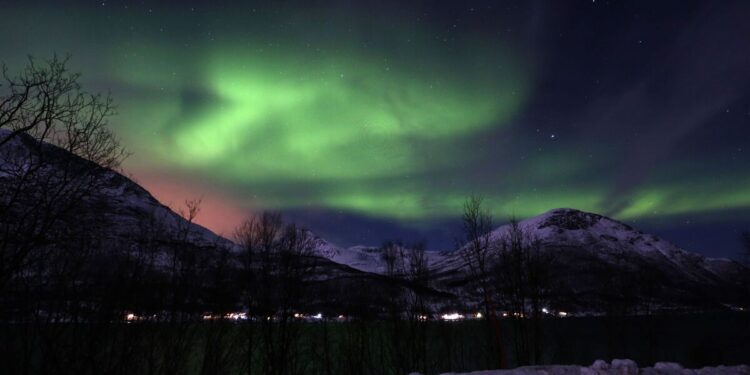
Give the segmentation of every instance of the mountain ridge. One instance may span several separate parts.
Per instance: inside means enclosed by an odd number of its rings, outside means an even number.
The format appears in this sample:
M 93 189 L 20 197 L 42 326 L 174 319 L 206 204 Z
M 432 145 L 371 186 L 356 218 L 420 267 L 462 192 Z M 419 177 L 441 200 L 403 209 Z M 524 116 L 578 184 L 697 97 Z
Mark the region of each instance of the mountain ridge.
M 660 298 L 665 304 L 691 306 L 715 306 L 737 303 L 740 299 L 740 280 L 749 270 L 735 261 L 707 257 L 684 250 L 669 242 L 602 215 L 562 207 L 518 222 L 518 227 L 540 241 L 544 250 L 554 258 L 554 280 L 562 303 L 581 309 L 603 303 L 607 294 L 628 286 L 627 280 L 633 283 L 648 275 L 652 296 L 636 295 L 637 299 Z M 137 245 L 138 236 L 145 227 L 157 225 L 161 235 L 174 236 L 185 230 L 185 239 L 196 247 L 206 249 L 221 247 L 229 248 L 237 257 L 239 247 L 236 243 L 184 218 L 160 202 L 147 190 L 119 172 L 103 168 L 97 175 L 101 189 L 86 197 L 85 204 L 78 209 L 107 220 L 93 220 L 107 222 L 106 234 L 113 249 Z M 321 265 L 315 278 L 356 279 L 372 285 L 410 287 L 397 279 L 389 280 L 381 249 L 367 246 L 339 247 L 307 230 L 313 242 L 316 256 L 320 257 Z M 435 305 L 475 306 L 479 299 L 474 291 L 466 288 L 472 280 L 460 250 L 451 252 L 425 251 L 427 265 L 432 277 L 429 293 L 436 297 Z M 32 147 L 24 134 L 0 147 L 0 165 L 10 165 L 25 152 L 24 147 Z M 503 225 L 488 233 L 493 241 L 503 238 L 511 226 Z M 407 248 L 400 246 L 400 265 L 406 264 Z M 54 153 L 67 152 L 45 143 Z M 0 179 L 9 177 L 0 167 Z M 81 163 L 90 163 L 81 158 L 73 159 Z M 623 280 L 613 282 L 613 275 Z

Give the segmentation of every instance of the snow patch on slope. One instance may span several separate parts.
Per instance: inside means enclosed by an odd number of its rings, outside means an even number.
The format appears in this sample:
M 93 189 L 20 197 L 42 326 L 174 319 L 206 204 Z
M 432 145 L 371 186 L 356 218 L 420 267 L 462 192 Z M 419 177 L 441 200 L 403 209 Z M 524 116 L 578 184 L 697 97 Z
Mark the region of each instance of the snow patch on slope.
M 590 366 L 564 365 L 550 365 L 518 367 L 514 369 L 504 370 L 477 371 L 465 373 L 444 373 L 440 375 L 637 375 L 641 374 L 646 375 L 725 375 L 750 374 L 750 365 L 705 367 L 700 369 L 686 369 L 678 363 L 668 362 L 657 362 L 653 367 L 639 368 L 634 361 L 627 359 L 614 359 L 611 363 L 601 360 L 597 360 Z M 409 375 L 422 375 L 416 372 Z
M 317 254 L 337 263 L 343 264 L 362 271 L 381 274 L 385 274 L 387 271 L 386 263 L 381 248 L 377 247 L 358 245 L 345 248 L 339 247 L 317 236 L 313 235 Z M 424 251 L 427 258 L 428 267 L 431 267 L 447 256 L 443 253 L 432 251 Z M 408 249 L 403 248 L 401 259 L 396 260 L 402 265 L 407 264 L 407 259 Z

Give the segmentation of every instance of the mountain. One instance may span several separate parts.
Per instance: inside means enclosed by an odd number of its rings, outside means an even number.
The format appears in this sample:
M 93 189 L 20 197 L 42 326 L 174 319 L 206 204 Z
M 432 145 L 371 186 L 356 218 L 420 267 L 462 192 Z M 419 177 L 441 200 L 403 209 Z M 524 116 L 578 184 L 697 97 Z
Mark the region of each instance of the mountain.
M 64 212 L 54 219 L 59 222 L 91 218 L 99 229 L 104 229 L 106 237 L 127 241 L 135 238 L 147 223 L 158 226 L 164 236 L 177 236 L 179 231 L 184 230 L 192 243 L 203 246 L 215 245 L 234 246 L 231 242 L 197 224 L 189 222 L 170 208 L 162 204 L 145 189 L 130 179 L 113 170 L 101 167 L 63 149 L 48 143 L 41 143 L 25 133 L 21 133 L 4 143 L 0 151 L 0 179 L 7 188 L 18 186 L 28 193 L 13 205 L 23 210 L 33 206 L 40 201 L 48 199 L 47 195 L 54 195 L 57 201 L 48 203 L 50 208 L 60 207 L 71 211 L 75 217 Z M 10 131 L 0 128 L 0 141 L 10 135 Z
M 358 245 L 349 247 L 339 247 L 311 233 L 315 240 L 315 249 L 318 254 L 337 263 L 343 264 L 362 271 L 386 275 L 387 271 L 387 266 L 382 247 Z M 427 265 L 432 268 L 448 257 L 451 252 L 425 251 L 425 256 L 427 261 Z M 408 262 L 407 258 L 409 250 L 406 246 L 396 244 L 397 250 L 396 269 L 402 268 Z
M 235 295 L 235 303 L 242 303 L 237 283 L 246 282 L 241 277 L 243 263 L 241 250 L 238 245 L 189 220 L 161 203 L 136 182 L 116 171 L 101 167 L 52 144 L 41 143 L 23 132 L 5 142 L 10 132 L 0 128 L 0 234 L 1 266 L 17 259 L 15 268 L 2 268 L 0 276 L 8 276 L 8 294 L 0 296 L 0 318 L 21 309 L 22 300 L 3 300 L 20 290 L 29 290 L 42 296 L 51 285 L 62 291 L 69 287 L 83 298 L 114 298 L 107 304 L 140 311 L 162 311 L 171 307 L 165 304 L 177 290 L 185 301 L 184 308 L 193 312 L 211 311 L 214 298 Z M 391 294 L 418 289 L 419 293 L 441 299 L 453 297 L 445 293 L 350 267 L 319 256 L 311 256 L 301 262 L 314 265 L 313 272 L 299 282 L 308 285 L 308 308 L 337 314 L 354 311 L 378 312 Z M 31 284 L 16 275 L 32 274 L 36 284 Z M 51 269 L 61 274 L 60 281 L 50 280 Z M 62 293 L 56 292 L 50 298 L 65 298 Z M 47 304 L 47 300 L 37 299 L 38 304 Z M 219 287 L 230 289 L 217 294 Z M 362 295 L 361 290 L 377 291 Z M 314 240 L 321 244 L 326 242 L 319 238 Z M 197 289 L 188 292 L 183 287 Z
M 207 267 L 198 277 L 219 277 L 209 269 L 220 267 L 223 254 L 228 254 L 229 266 L 219 276 L 235 277 L 242 263 L 240 249 L 236 244 L 185 218 L 160 202 L 135 182 L 115 171 L 101 167 L 50 144 L 40 144 L 24 133 L 0 146 L 0 228 L 6 237 L 2 264 L 11 264 L 16 247 L 25 255 L 23 246 L 31 242 L 40 253 L 27 259 L 44 259 L 54 265 L 68 255 L 95 254 L 87 259 L 89 272 L 104 274 L 114 286 L 124 277 L 131 277 L 120 264 L 143 264 L 139 257 L 151 257 L 163 283 L 169 280 L 171 259 L 188 248 L 195 254 L 182 260 L 191 267 Z M 615 304 L 629 304 L 650 309 L 716 309 L 748 303 L 741 282 L 746 279 L 749 269 L 732 260 L 707 258 L 684 250 L 666 241 L 604 216 L 571 209 L 554 209 L 542 215 L 521 221 L 518 225 L 522 231 L 538 241 L 550 268 L 550 304 L 558 309 L 568 311 L 603 311 Z M 386 263 L 382 248 L 361 246 L 340 248 L 307 230 L 316 252 L 314 274 L 303 280 L 314 288 L 315 305 L 327 311 L 362 310 L 382 311 L 390 296 L 408 291 L 426 296 L 434 310 L 457 309 L 473 310 L 481 299 L 472 283 L 473 279 L 460 252 L 424 252 L 431 277 L 428 286 L 411 283 L 404 275 L 386 276 Z M 405 270 L 410 249 L 398 246 L 397 269 Z M 512 229 L 506 224 L 492 231 L 489 237 L 498 242 Z M 32 163 L 39 154 L 47 161 L 34 169 Z M 15 186 L 23 186 L 20 194 L 10 195 Z M 44 255 L 51 249 L 60 259 Z M 0 130 L 0 140 L 7 136 L 8 131 Z
M 572 209 L 560 208 L 519 222 L 517 227 L 531 238 L 538 240 L 552 270 L 550 278 L 560 310 L 602 311 L 615 302 L 629 303 L 642 307 L 648 304 L 648 309 L 723 308 L 747 303 L 741 283 L 750 271 L 740 263 L 727 259 L 710 258 L 684 250 L 671 243 L 656 236 L 642 232 L 626 224 L 604 216 Z M 464 258 L 459 250 L 452 252 L 427 252 L 434 287 L 475 302 L 480 298 L 464 288 L 471 277 Z M 325 243 L 320 253 L 332 260 L 369 272 L 384 272 L 382 253 L 378 248 L 361 247 L 341 248 Z M 493 242 L 501 240 L 511 229 L 511 225 L 504 225 L 492 231 L 489 236 Z

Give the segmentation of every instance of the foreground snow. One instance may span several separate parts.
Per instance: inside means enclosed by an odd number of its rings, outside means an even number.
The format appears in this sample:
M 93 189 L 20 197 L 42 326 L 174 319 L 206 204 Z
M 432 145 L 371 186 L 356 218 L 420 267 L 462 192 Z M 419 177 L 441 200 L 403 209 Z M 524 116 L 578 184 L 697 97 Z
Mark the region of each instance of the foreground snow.
M 508 370 L 497 370 L 479 371 L 467 373 L 446 373 L 441 375 L 548 375 L 636 375 L 640 374 L 647 375 L 719 375 L 750 374 L 750 365 L 706 367 L 700 369 L 685 369 L 680 364 L 668 362 L 657 362 L 654 367 L 639 368 L 634 361 L 626 359 L 616 359 L 609 363 L 599 359 L 588 367 L 572 365 L 529 366 Z M 409 375 L 419 375 L 417 372 Z

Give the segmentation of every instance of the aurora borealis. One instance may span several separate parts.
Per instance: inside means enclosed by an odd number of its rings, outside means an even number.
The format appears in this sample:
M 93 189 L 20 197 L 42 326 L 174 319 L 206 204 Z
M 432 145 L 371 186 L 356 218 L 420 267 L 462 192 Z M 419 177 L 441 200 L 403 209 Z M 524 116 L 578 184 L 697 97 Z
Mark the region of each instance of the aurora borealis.
M 71 66 L 83 73 L 82 84 L 91 91 L 110 91 L 119 108 L 111 124 L 132 154 L 124 169 L 166 203 L 176 204 L 189 197 L 204 196 L 203 213 L 198 222 L 228 235 L 243 215 L 266 209 L 279 210 L 327 238 L 344 245 L 359 243 L 374 244 L 393 237 L 431 238 L 431 248 L 449 248 L 463 199 L 471 193 L 483 195 L 499 222 L 512 215 L 526 217 L 559 207 L 572 207 L 613 216 L 659 234 L 688 249 L 721 256 L 735 256 L 737 231 L 750 227 L 750 69 L 748 3 L 738 2 L 634 2 L 597 0 L 558 2 L 477 1 L 461 2 L 293 2 L 249 4 L 176 2 L 169 5 L 147 2 L 13 2 L 0 4 L 0 55 L 12 70 L 29 55 L 71 54 Z

